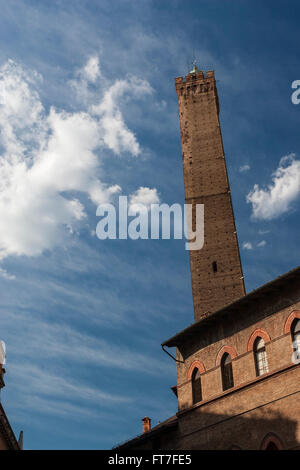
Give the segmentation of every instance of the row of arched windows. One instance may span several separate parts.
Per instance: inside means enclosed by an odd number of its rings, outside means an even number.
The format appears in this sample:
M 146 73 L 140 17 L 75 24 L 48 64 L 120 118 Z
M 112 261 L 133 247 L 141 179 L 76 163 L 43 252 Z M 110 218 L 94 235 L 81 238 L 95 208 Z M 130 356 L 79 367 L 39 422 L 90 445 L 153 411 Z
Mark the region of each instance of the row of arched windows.
M 269 372 L 268 360 L 264 340 L 261 336 L 257 336 L 254 342 L 253 351 L 256 373 L 257 376 L 261 376 Z M 234 387 L 234 380 L 232 364 L 232 358 L 229 352 L 224 352 L 220 362 L 221 369 L 222 387 L 224 391 Z M 193 404 L 200 402 L 202 399 L 201 372 L 197 366 L 193 370 L 191 378 L 192 382 L 192 386 Z M 294 357 L 300 360 L 300 318 L 295 318 L 291 326 L 291 333 L 293 345 Z
M 263 440 L 259 448 L 259 450 L 283 450 L 283 445 L 281 440 L 277 435 L 272 432 L 266 435 Z M 236 445 L 232 445 L 229 449 L 230 450 L 242 450 L 241 446 Z

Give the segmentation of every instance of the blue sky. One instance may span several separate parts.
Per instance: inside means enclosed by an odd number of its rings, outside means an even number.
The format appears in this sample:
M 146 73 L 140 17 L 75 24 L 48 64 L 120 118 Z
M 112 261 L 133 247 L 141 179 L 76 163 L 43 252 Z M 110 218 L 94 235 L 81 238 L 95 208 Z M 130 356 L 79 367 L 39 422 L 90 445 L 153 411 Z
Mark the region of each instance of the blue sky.
M 200 69 L 215 69 L 221 106 L 221 123 L 247 292 L 299 265 L 300 107 L 291 103 L 291 83 L 300 78 L 298 52 L 300 7 L 297 1 L 261 1 L 231 0 L 163 1 L 138 0 L 0 1 L 1 10 L 0 29 L 0 125 L 1 129 L 0 156 L 0 306 L 1 324 L 0 337 L 7 345 L 6 386 L 2 391 L 1 400 L 16 433 L 23 428 L 25 447 L 29 449 L 104 449 L 141 432 L 141 417 L 150 416 L 155 424 L 176 412 L 176 400 L 170 388 L 176 381 L 175 363 L 161 351 L 160 343 L 193 322 L 188 252 L 180 240 L 100 241 L 95 235 L 97 202 L 114 197 L 118 185 L 123 195 L 135 195 L 139 188 L 155 189 L 162 203 L 184 202 L 184 194 L 178 114 L 174 77 L 186 75 L 195 54 Z

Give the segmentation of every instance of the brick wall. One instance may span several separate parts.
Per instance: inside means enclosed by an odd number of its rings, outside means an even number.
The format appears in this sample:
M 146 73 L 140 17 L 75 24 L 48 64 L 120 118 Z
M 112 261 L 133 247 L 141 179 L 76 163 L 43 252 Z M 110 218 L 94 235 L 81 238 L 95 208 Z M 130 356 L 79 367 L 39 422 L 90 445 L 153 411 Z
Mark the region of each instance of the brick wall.
M 242 387 L 234 391 L 225 393 L 223 397 L 213 400 L 202 406 L 197 406 L 182 413 L 179 419 L 179 432 L 180 438 L 177 443 L 178 448 L 185 449 L 229 449 L 233 447 L 238 447 L 242 449 L 260 449 L 266 436 L 272 434 L 278 438 L 285 449 L 291 449 L 300 448 L 300 430 L 298 425 L 300 410 L 300 392 L 299 387 L 300 371 L 299 366 L 291 366 L 291 369 L 260 379 L 254 384 Z
M 238 387 L 250 381 L 256 380 L 256 371 L 253 350 L 248 350 L 248 344 L 253 334 L 261 337 L 265 334 L 269 336 L 270 340 L 265 342 L 266 351 L 268 360 L 269 372 L 271 372 L 292 365 L 292 344 L 290 332 L 285 333 L 285 324 L 290 314 L 296 310 L 300 310 L 300 302 L 297 303 L 256 322 L 243 329 L 210 344 L 203 348 L 199 348 L 195 353 L 195 344 L 190 344 L 192 353 L 189 356 L 185 349 L 185 359 L 184 363 L 178 363 L 177 372 L 178 406 L 179 410 L 192 406 L 192 390 L 191 373 L 194 364 L 199 367 L 197 362 L 202 364 L 201 382 L 202 386 L 202 395 L 203 401 L 209 400 L 223 393 L 222 386 L 220 360 L 223 352 L 228 351 L 232 358 L 232 362 L 234 381 L 234 386 Z M 182 359 L 184 357 L 179 353 L 178 357 Z
M 9 448 L 6 441 L 3 436 L 2 437 L 0 433 L 0 450 L 8 450 Z
M 292 319 L 300 317 L 300 301 L 262 317 L 262 311 L 268 307 L 270 300 L 261 303 L 251 317 L 247 311 L 242 313 L 232 326 L 233 334 L 223 335 L 221 323 L 216 333 L 220 338 L 213 338 L 214 342 L 196 351 L 192 339 L 182 355 L 178 350 L 178 358 L 186 360 L 178 365 L 178 428 L 163 433 L 155 440 L 149 434 L 149 439 L 134 448 L 187 449 L 206 449 L 210 450 L 225 449 L 261 449 L 266 447 L 269 441 L 275 442 L 278 448 L 289 449 L 300 449 L 300 428 L 299 424 L 300 408 L 300 365 L 292 362 L 292 341 L 290 329 Z M 258 377 L 256 373 L 253 346 L 256 335 L 264 337 L 269 368 L 269 372 Z M 220 362 L 223 351 L 230 352 L 232 359 L 234 382 L 234 387 L 225 391 L 222 388 Z M 201 371 L 202 391 L 202 401 L 193 405 L 191 380 L 194 365 Z M 244 325 L 243 313 L 249 318 L 248 326 Z M 201 335 L 193 340 L 201 344 Z M 291 287 L 290 293 L 292 297 L 296 295 Z M 253 321 L 257 315 L 258 321 Z

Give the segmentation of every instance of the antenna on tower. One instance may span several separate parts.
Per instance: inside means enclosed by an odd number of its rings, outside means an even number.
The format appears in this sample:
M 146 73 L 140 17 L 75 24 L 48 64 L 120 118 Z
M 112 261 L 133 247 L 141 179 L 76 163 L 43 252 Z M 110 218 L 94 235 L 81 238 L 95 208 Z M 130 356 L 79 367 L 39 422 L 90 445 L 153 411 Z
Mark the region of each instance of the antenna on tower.
M 194 57 L 193 64 L 192 62 L 193 67 L 191 71 L 188 73 L 193 74 L 194 74 L 198 72 L 198 68 L 196 64 L 196 60 Z
M 193 59 L 191 64 L 192 66 L 192 70 L 188 73 L 194 74 L 192 73 L 197 73 L 199 69 L 198 69 L 197 65 L 197 61 L 195 52 L 195 48 L 193 51 Z
M 193 49 L 193 66 L 196 66 L 196 60 L 195 49 Z

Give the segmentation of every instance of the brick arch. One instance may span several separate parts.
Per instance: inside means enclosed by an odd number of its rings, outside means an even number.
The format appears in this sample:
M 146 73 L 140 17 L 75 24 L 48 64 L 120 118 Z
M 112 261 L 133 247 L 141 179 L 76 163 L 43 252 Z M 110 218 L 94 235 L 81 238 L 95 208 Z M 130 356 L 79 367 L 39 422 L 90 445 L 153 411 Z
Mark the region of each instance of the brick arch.
M 261 337 L 264 341 L 266 343 L 271 341 L 269 334 L 264 329 L 260 328 L 259 328 L 252 333 L 248 341 L 247 350 L 248 352 L 253 350 L 254 344 L 257 337 Z
M 289 315 L 285 323 L 284 328 L 284 333 L 286 334 L 290 332 L 291 331 L 291 327 L 294 320 L 295 319 L 297 318 L 300 319 L 300 310 L 295 310 Z
M 235 350 L 232 346 L 223 346 L 219 351 L 217 355 L 216 362 L 216 366 L 219 366 L 221 362 L 222 356 L 223 358 L 224 353 L 228 353 L 230 355 L 231 359 L 233 359 L 237 357 L 237 354 Z
M 187 375 L 187 379 L 190 380 L 191 380 L 194 369 L 197 368 L 201 374 L 205 372 L 205 368 L 202 362 L 197 360 L 193 361 L 188 370 Z
M 266 435 L 263 440 L 260 447 L 260 450 L 266 450 L 268 446 L 270 443 L 274 443 L 279 451 L 284 449 L 282 442 L 277 435 L 271 432 Z

